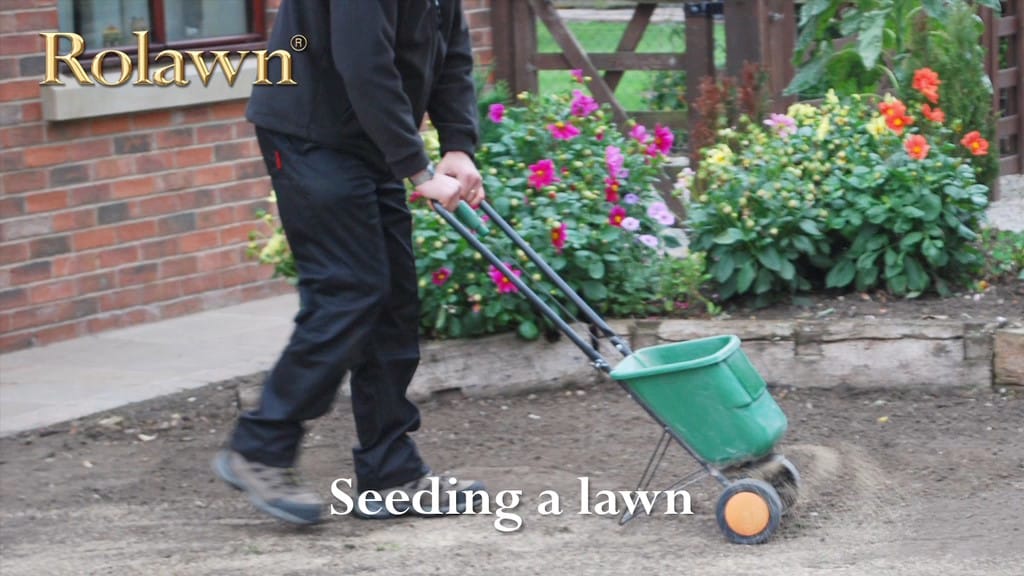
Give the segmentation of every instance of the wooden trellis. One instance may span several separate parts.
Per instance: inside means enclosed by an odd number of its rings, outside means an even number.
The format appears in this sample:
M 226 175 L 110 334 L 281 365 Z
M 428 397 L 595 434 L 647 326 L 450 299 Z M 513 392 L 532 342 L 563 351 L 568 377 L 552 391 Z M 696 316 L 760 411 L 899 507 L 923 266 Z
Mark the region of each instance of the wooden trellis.
M 1024 0 L 1004 0 L 1002 15 L 997 15 L 985 8 L 982 15 L 987 28 L 984 41 L 987 51 L 987 71 L 993 83 L 993 108 L 997 114 L 997 128 L 1000 158 L 1000 173 L 1004 175 L 1024 173 L 1024 77 L 1024 39 L 1020 30 L 1024 22 Z

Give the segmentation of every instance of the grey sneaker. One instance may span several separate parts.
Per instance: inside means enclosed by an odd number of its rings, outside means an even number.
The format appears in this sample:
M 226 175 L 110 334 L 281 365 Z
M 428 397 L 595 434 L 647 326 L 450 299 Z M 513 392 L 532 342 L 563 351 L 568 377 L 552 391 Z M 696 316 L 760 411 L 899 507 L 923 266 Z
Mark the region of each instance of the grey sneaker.
M 378 501 L 368 500 L 365 507 L 355 506 L 354 511 L 356 516 L 366 519 L 388 519 L 406 515 L 426 516 L 431 517 L 472 513 L 482 506 L 487 497 L 486 488 L 482 482 L 473 480 L 457 480 L 453 478 L 441 477 L 428 474 L 418 479 L 397 487 L 378 491 L 381 497 Z M 395 492 L 403 492 L 406 496 L 393 502 L 394 514 L 386 506 L 388 496 Z
M 301 525 L 315 524 L 319 521 L 324 504 L 314 491 L 301 484 L 294 469 L 273 467 L 250 461 L 238 453 L 230 450 L 221 450 L 213 459 L 212 465 L 214 473 L 232 487 L 244 492 L 252 504 L 262 511 L 286 522 Z

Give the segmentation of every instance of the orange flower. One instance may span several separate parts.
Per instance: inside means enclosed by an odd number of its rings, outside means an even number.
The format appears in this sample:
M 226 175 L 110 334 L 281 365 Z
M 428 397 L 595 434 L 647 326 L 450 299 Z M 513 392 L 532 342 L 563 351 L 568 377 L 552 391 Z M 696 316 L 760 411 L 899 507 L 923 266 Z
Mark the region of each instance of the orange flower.
M 907 138 L 904 144 L 904 147 L 908 155 L 915 160 L 922 160 L 926 158 L 930 149 L 929 145 L 924 137 L 920 135 L 912 135 Z
M 988 154 L 989 150 L 989 142 L 981 136 L 978 131 L 973 131 L 968 133 L 962 138 L 961 143 L 964 146 L 975 156 L 983 156 Z
M 917 90 L 927 99 L 934 104 L 938 102 L 938 89 L 942 82 L 937 73 L 929 68 L 922 68 L 915 71 L 912 86 L 916 90 Z
M 933 108 L 928 104 L 926 103 L 921 106 L 922 115 L 929 120 L 940 124 L 945 121 L 945 113 L 938 107 Z
M 887 120 L 892 117 L 899 116 L 904 116 L 906 113 L 906 107 L 900 100 L 892 99 L 894 100 L 880 102 L 878 106 L 880 112 Z
M 905 128 L 913 124 L 914 120 L 910 117 L 902 114 L 901 115 L 887 116 L 886 119 L 887 126 L 898 135 L 902 135 Z

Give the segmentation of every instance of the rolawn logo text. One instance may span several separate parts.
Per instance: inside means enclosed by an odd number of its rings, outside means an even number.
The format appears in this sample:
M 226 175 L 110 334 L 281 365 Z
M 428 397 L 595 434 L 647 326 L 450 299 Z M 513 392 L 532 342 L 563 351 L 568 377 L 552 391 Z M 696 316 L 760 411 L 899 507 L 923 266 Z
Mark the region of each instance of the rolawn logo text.
M 229 86 L 234 86 L 243 62 L 251 55 L 255 56 L 257 64 L 255 85 L 266 85 L 275 84 L 268 79 L 269 61 L 278 57 L 281 65 L 281 78 L 275 83 L 281 85 L 297 85 L 292 76 L 292 54 L 284 49 L 269 52 L 265 50 L 215 51 L 187 50 L 183 51 L 167 49 L 161 51 L 150 61 L 149 31 L 136 31 L 137 47 L 137 63 L 125 52 L 113 49 L 102 50 L 93 57 L 90 68 L 92 75 L 88 74 L 79 59 L 86 49 L 84 37 L 73 33 L 51 32 L 39 33 L 45 40 L 45 76 L 40 85 L 65 85 L 60 77 L 59 63 L 63 62 L 80 85 L 120 86 L 128 82 L 134 72 L 138 72 L 133 86 L 187 86 L 191 82 L 186 76 L 186 62 L 191 61 L 203 85 L 208 86 L 218 67 L 222 70 Z M 109 80 L 104 74 L 104 61 L 112 57 L 119 60 L 119 77 L 115 80 Z M 59 54 L 59 43 L 62 38 L 70 41 L 71 47 L 67 54 Z M 212 66 L 204 57 L 208 54 L 213 56 Z M 237 56 L 237 63 L 232 61 L 231 55 Z

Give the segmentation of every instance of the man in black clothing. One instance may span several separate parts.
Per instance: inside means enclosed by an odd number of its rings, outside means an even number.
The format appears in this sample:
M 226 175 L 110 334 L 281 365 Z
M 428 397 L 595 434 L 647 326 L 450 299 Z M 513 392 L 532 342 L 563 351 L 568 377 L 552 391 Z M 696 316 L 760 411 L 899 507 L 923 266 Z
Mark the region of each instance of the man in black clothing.
M 476 205 L 485 197 L 473 157 L 477 140 L 477 116 L 469 35 L 460 0 L 282 0 L 268 48 L 288 50 L 297 34 L 306 39 L 301 51 L 292 50 L 294 86 L 254 86 L 246 117 L 255 124 L 258 141 L 276 193 L 280 217 L 298 267 L 301 308 L 291 340 L 265 381 L 259 408 L 240 417 L 227 447 L 214 458 L 214 470 L 224 481 L 243 491 L 258 508 L 281 519 L 302 525 L 318 521 L 323 505 L 318 495 L 297 480 L 293 470 L 305 422 L 328 412 L 345 372 L 351 373 L 352 404 L 359 444 L 353 451 L 358 492 L 414 491 L 435 483 L 409 434 L 420 427 L 419 409 L 404 396 L 419 361 L 417 279 L 411 239 L 411 221 L 403 180 L 408 179 L 420 194 L 453 210 L 461 199 Z M 426 112 L 439 133 L 443 157 L 435 171 L 427 156 L 418 129 Z M 468 503 L 463 497 L 442 501 L 440 513 L 465 509 Z M 390 512 L 381 505 L 355 510 L 364 517 L 390 517 Z M 442 489 L 456 491 L 483 489 L 477 482 L 442 483 Z M 280 79 L 280 60 L 273 59 L 270 80 Z

